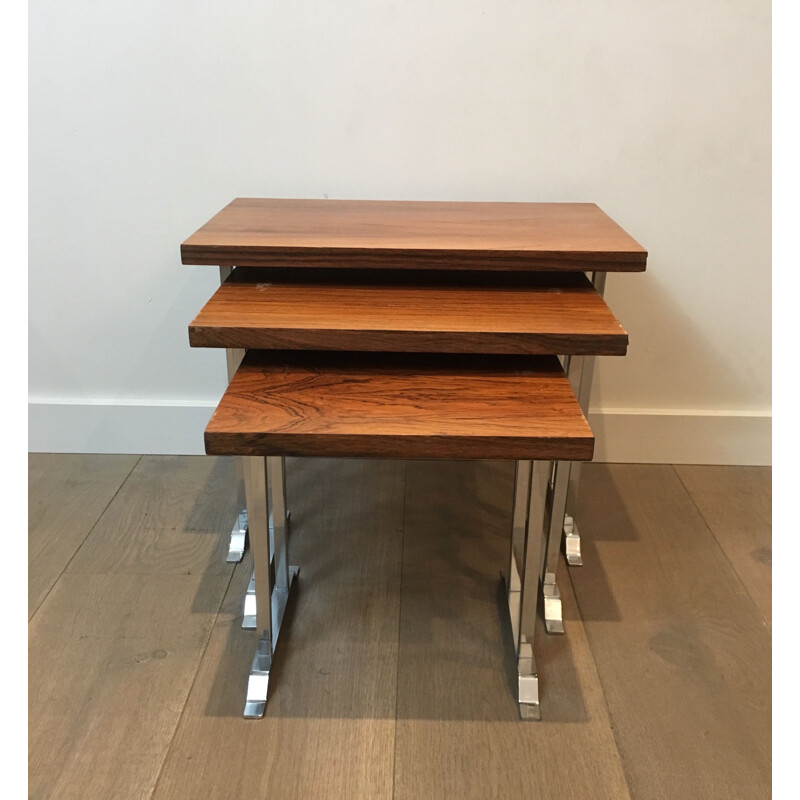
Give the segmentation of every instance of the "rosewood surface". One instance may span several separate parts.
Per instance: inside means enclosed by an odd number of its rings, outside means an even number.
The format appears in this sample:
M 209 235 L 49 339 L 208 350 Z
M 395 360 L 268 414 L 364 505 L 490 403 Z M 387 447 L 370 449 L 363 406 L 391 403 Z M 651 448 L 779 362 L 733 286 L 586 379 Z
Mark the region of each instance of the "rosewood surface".
M 182 263 L 251 266 L 346 266 L 445 269 L 580 270 L 643 271 L 648 252 L 593 203 L 501 203 L 262 199 L 237 198 L 181 244 Z
M 594 439 L 556 356 L 491 356 L 382 354 L 250 351 L 245 358 L 208 424 L 205 435 L 206 453 L 220 455 L 367 456 L 389 458 L 566 459 L 591 460 Z
M 236 269 L 195 318 L 188 329 L 191 346 L 262 349 L 302 349 L 419 352 L 625 355 L 628 335 L 583 273 L 512 274 L 452 273 L 396 273 L 369 271 L 366 279 L 363 271 L 327 271 L 323 277 L 313 270 Z

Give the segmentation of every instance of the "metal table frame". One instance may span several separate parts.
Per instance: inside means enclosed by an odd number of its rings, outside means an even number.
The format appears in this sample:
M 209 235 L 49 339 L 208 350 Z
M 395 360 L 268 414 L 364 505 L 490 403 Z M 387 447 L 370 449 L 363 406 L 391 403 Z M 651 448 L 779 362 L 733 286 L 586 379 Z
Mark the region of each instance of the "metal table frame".
M 564 634 L 561 598 L 556 579 L 562 538 L 567 562 L 571 566 L 582 566 L 581 540 L 575 517 L 580 479 L 581 463 L 560 461 L 554 463 L 547 503 L 550 507 L 546 562 L 542 588 L 546 629 L 549 634 Z M 562 355 L 562 363 L 584 415 L 588 417 L 595 363 L 595 356 Z M 595 272 L 590 275 L 592 283 L 599 294 L 604 296 L 607 272 Z
M 288 521 L 286 515 L 284 459 L 277 457 L 256 457 L 241 457 L 247 499 L 249 532 L 254 569 L 253 579 L 255 607 L 255 627 L 258 633 L 257 646 L 248 682 L 244 714 L 247 719 L 263 717 L 268 693 L 271 664 L 293 581 L 300 569 L 289 564 L 288 545 Z M 270 527 L 270 518 L 275 521 Z
M 538 602 L 541 593 L 546 631 L 551 634 L 564 634 L 561 598 L 556 579 L 562 539 L 569 566 L 582 566 L 580 538 L 575 518 L 581 466 L 580 462 L 520 461 L 516 463 L 509 567 L 504 575 L 518 675 L 518 699 L 521 719 L 540 719 L 538 679 L 533 652 L 533 643 Z M 244 717 L 257 718 L 263 716 L 267 698 L 271 662 L 292 583 L 300 568 L 288 565 L 289 514 L 286 505 L 284 461 L 283 457 L 235 457 L 238 514 L 231 532 L 227 562 L 240 562 L 249 541 L 255 568 L 244 601 L 243 629 L 258 630 L 258 643 L 248 683 Z M 584 414 L 588 416 L 595 356 L 562 356 L 562 363 Z M 229 348 L 226 352 L 228 379 L 233 377 L 246 351 Z M 601 297 L 605 292 L 606 272 L 593 272 L 590 279 Z M 234 268 L 220 266 L 220 283 L 226 280 Z M 258 603 L 257 597 L 268 597 L 270 601 Z

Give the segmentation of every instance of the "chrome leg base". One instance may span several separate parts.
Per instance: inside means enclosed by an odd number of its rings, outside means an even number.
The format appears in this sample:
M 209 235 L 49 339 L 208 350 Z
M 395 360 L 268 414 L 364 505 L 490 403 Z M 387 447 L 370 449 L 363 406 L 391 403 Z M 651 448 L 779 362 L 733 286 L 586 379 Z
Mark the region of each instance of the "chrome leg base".
M 520 654 L 518 660 L 518 694 L 520 718 L 526 721 L 539 721 L 541 717 L 539 698 L 539 692 L 538 675 L 532 650 L 532 645 L 523 634 L 520 646 Z
M 264 716 L 269 685 L 269 676 L 272 659 L 272 645 L 269 635 L 259 639 L 248 682 L 244 718 L 260 718 Z
M 571 515 L 567 514 L 564 520 L 564 532 L 565 552 L 567 563 L 571 566 L 582 566 L 583 562 L 581 552 L 581 541 L 577 526 L 574 519 Z
M 541 717 L 540 708 L 538 675 L 533 654 L 532 644 L 525 635 L 519 635 L 517 626 L 514 623 L 514 614 L 511 615 L 512 635 L 515 640 L 519 637 L 519 655 L 517 659 L 518 685 L 518 701 L 520 717 L 524 721 L 540 721 Z M 516 604 L 520 589 L 520 579 L 512 562 L 511 577 L 501 572 L 501 579 L 506 590 Z
M 242 629 L 249 630 L 256 630 L 257 626 L 256 613 L 257 608 L 256 603 L 255 578 L 255 569 L 248 586 L 244 601 L 243 614 Z M 269 529 L 270 541 L 274 541 L 274 529 L 271 513 L 269 516 Z M 271 559 L 271 567 L 274 572 L 274 563 Z M 286 517 L 288 521 L 290 515 L 287 513 Z
M 239 513 L 231 532 L 228 554 L 226 560 L 229 563 L 237 563 L 242 560 L 247 544 L 248 528 L 247 513 L 247 509 L 243 508 Z M 287 522 L 291 517 L 291 511 L 287 511 L 286 516 Z
M 247 513 L 247 509 L 243 508 L 239 513 L 231 532 L 229 551 L 226 560 L 229 563 L 237 563 L 242 560 L 246 547 L 248 528 Z
M 549 634 L 564 634 L 564 629 L 562 611 L 562 604 L 559 590 L 555 581 L 555 577 L 548 572 L 542 585 L 543 607 L 546 631 Z
M 267 700 L 272 659 L 275 649 L 288 600 L 291 586 L 299 572 L 299 566 L 289 566 L 289 587 L 285 589 L 274 588 L 271 599 L 272 636 L 266 635 L 259 638 L 257 647 L 248 681 L 245 706 L 243 716 L 249 719 L 255 719 L 263 717 Z
M 242 628 L 246 630 L 256 630 L 257 625 L 256 608 L 255 572 L 253 572 L 245 595 L 243 615 Z
M 522 720 L 540 720 L 538 675 L 533 654 L 533 641 L 536 627 L 540 580 L 545 571 L 547 507 L 548 492 L 553 465 L 546 461 L 517 461 L 516 468 L 508 571 L 505 576 L 507 600 L 517 668 L 519 714 Z

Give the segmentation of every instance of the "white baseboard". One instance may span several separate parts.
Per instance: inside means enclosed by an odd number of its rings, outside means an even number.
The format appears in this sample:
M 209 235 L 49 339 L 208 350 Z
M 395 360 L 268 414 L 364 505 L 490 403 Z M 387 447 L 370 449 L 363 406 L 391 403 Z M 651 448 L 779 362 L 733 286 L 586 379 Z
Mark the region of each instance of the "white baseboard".
M 760 412 L 718 412 L 613 409 L 590 412 L 589 420 L 596 437 L 595 461 L 621 463 L 720 464 L 767 465 L 771 463 L 771 415 Z M 93 402 L 38 399 L 29 401 L 29 452 L 48 452 L 163 454 L 200 454 L 204 452 L 203 431 L 214 410 L 214 403 L 210 401 L 164 403 L 136 401 L 124 402 L 100 401 Z
M 589 421 L 596 438 L 594 461 L 616 463 L 651 463 L 741 465 L 770 465 L 772 458 L 772 418 L 770 413 L 648 409 L 608 409 L 589 412 Z
M 30 401 L 28 407 L 28 452 L 160 454 L 191 455 L 204 454 L 204 430 L 215 408 L 214 402 L 180 402 L 170 403 L 141 401 L 117 402 L 113 401 L 79 402 L 46 399 Z

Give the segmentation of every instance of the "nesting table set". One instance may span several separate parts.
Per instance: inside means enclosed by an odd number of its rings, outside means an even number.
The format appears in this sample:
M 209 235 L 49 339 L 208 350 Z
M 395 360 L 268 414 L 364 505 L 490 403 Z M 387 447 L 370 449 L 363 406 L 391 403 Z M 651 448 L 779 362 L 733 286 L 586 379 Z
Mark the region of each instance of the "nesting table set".
M 247 688 L 245 717 L 261 717 L 265 711 L 272 658 L 297 567 L 289 564 L 284 456 L 364 457 L 423 459 L 503 459 L 516 461 L 508 567 L 504 575 L 518 677 L 518 702 L 522 719 L 540 718 L 538 677 L 533 651 L 535 623 L 540 603 L 548 633 L 564 632 L 556 573 L 562 544 L 569 564 L 582 563 L 575 513 L 581 462 L 593 458 L 594 437 L 586 420 L 595 355 L 625 355 L 629 338 L 603 299 L 606 273 L 644 271 L 648 253 L 593 203 L 499 203 L 236 199 L 181 244 L 182 262 L 219 266 L 222 284 L 188 327 L 191 346 L 226 348 L 229 384 L 205 432 L 206 453 L 236 457 L 240 512 L 232 530 L 228 561 L 239 561 L 249 540 L 255 570 L 245 601 L 243 627 L 257 629 L 256 651 Z

